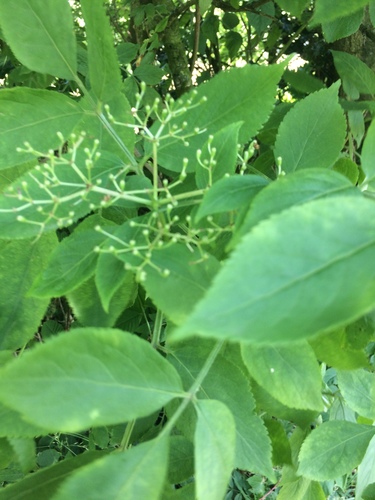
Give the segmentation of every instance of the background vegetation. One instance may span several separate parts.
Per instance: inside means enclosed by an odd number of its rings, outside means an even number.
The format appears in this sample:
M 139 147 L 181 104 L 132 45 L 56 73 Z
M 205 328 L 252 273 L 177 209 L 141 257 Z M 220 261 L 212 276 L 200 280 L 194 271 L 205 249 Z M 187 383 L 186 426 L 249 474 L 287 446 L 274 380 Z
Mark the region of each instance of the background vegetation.
M 315 0 L 195 0 L 191 1 L 107 0 L 0 0 L 0 277 L 0 469 L 0 499 L 133 498 L 162 499 L 278 499 L 375 498 L 375 375 L 374 371 L 375 245 L 375 127 L 372 123 L 375 89 L 375 2 Z

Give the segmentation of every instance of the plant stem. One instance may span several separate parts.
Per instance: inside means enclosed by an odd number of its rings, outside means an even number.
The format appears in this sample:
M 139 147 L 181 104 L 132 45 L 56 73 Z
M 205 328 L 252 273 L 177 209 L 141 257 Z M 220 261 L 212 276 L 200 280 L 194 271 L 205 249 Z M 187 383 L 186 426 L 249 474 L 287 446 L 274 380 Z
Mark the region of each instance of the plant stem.
M 163 314 L 159 308 L 158 307 L 156 314 L 156 316 L 154 324 L 153 332 L 151 344 L 154 349 L 155 347 L 155 349 L 159 347 L 161 331 L 162 330 Z
M 177 421 L 190 402 L 193 402 L 196 394 L 205 378 L 210 370 L 224 343 L 224 340 L 218 342 L 212 350 L 198 375 L 196 379 L 188 391 L 186 396 L 176 411 L 171 417 L 168 421 L 166 425 L 161 432 L 159 436 L 160 437 L 170 433 L 173 429 Z
M 120 451 L 125 451 L 129 446 L 131 435 L 133 431 L 135 424 L 136 420 L 132 420 L 127 423 L 123 436 L 120 446 Z

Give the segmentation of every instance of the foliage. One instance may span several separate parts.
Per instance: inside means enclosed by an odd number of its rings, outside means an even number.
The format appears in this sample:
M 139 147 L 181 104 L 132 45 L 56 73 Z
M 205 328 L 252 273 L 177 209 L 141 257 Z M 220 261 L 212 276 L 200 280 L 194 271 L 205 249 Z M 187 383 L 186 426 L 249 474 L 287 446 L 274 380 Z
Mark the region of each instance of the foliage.
M 375 285 L 374 124 L 370 124 L 375 90 L 374 70 L 350 53 L 333 50 L 334 72 L 325 70 L 332 60 L 326 44 L 356 33 L 364 13 L 374 21 L 374 2 L 317 0 L 160 2 L 82 0 L 78 2 L 29 0 L 0 0 L 1 77 L 0 170 L 1 276 L 0 459 L 2 488 L 0 498 L 196 498 L 200 499 L 239 498 L 321 499 L 351 492 L 356 481 L 356 498 L 374 498 L 375 416 L 374 327 Z M 287 68 L 295 50 L 309 62 L 295 72 Z

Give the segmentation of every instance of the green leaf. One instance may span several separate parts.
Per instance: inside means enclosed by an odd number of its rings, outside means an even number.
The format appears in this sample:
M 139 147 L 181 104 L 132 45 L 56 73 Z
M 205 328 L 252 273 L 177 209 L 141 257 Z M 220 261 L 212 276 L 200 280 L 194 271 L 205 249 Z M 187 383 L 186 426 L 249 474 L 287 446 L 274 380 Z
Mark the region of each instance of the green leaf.
M 252 385 L 252 389 L 256 402 L 257 410 L 260 411 L 265 412 L 270 416 L 276 417 L 280 419 L 292 422 L 296 424 L 303 429 L 310 426 L 319 414 L 319 412 L 308 410 L 301 410 L 293 409 L 284 405 L 273 397 L 253 380 Z
M 329 44 L 335 41 L 349 36 L 356 32 L 359 28 L 363 18 L 364 14 L 362 8 L 356 12 L 353 13 L 348 16 L 336 18 L 336 19 L 330 22 L 325 23 L 325 22 L 322 23 L 322 27 L 325 39 Z
M 133 273 L 129 272 L 124 269 L 124 263 L 116 258 L 112 255 L 107 253 L 100 253 L 95 274 L 95 282 L 102 306 L 104 311 L 108 312 L 111 299 L 120 287 L 125 287 L 129 294 L 129 299 L 125 302 L 128 303 L 130 298 L 133 296 L 136 286 Z
M 274 466 L 281 466 L 287 464 L 292 464 L 291 453 L 291 448 L 286 433 L 283 423 L 279 420 L 268 418 L 265 420 L 265 424 L 272 443 L 272 462 Z
M 291 86 L 298 91 L 303 93 L 308 94 L 318 91 L 324 88 L 323 82 L 309 73 L 303 67 L 295 71 L 286 70 L 283 75 L 283 79 Z
M 375 433 L 375 428 L 368 425 L 360 425 L 355 423 L 342 421 L 329 421 L 316 428 L 306 439 L 302 446 L 299 457 L 300 463 L 298 473 L 314 480 L 321 481 L 334 479 L 344 474 L 351 472 L 361 461 L 364 456 L 369 443 Z
M 339 75 L 343 82 L 343 86 L 346 93 L 353 99 L 357 99 L 360 93 L 373 95 L 375 92 L 375 73 L 363 62 L 358 58 L 345 52 L 337 51 L 331 51 L 334 59 L 334 64 Z M 354 88 L 356 92 L 352 94 Z
M 139 66 L 135 69 L 133 74 L 140 80 L 144 82 L 149 85 L 157 85 L 161 80 L 165 73 L 162 69 L 153 65 L 149 63 L 144 63 Z
M 114 499 L 140 499 L 159 500 L 166 476 L 168 463 L 168 436 L 143 443 L 123 452 L 115 452 L 88 465 L 83 467 L 66 480 L 53 498 L 57 500 L 65 500 L 69 498 L 86 498 L 89 491 L 91 500 Z
M 28 438 L 8 438 L 9 442 L 13 449 L 16 457 L 21 467 L 21 470 L 25 473 L 29 472 L 36 468 L 36 445 L 34 439 Z
M 213 256 L 203 259 L 198 249 L 191 251 L 184 245 L 177 243 L 172 246 L 167 246 L 154 249 L 149 259 L 150 263 L 142 256 L 135 256 L 130 252 L 117 254 L 118 258 L 133 266 L 140 266 L 146 260 L 146 264 L 143 269 L 144 273 L 141 282 L 147 293 L 158 308 L 162 310 L 175 324 L 179 324 L 185 320 L 192 308 L 208 289 L 219 268 L 219 263 Z M 119 229 L 114 236 L 120 236 L 124 229 Z
M 24 148 L 24 143 L 29 142 L 36 150 L 45 152 L 51 149 L 56 149 L 61 143 L 57 136 L 57 132 L 61 132 L 64 137 L 68 137 L 83 116 L 83 111 L 77 103 L 63 95 L 56 92 L 46 90 L 19 88 L 1 90 L 0 97 L 1 118 L 0 123 L 0 140 L 1 144 L 0 169 L 6 169 L 15 165 L 19 165 L 31 159 L 36 162 L 35 156 L 28 152 L 16 152 L 17 147 Z
M 344 398 L 349 407 L 354 410 L 363 417 L 375 420 L 375 374 L 372 373 L 363 369 L 352 371 L 339 371 L 338 374 L 339 387 Z
M 244 205 L 249 205 L 254 197 L 266 186 L 270 183 L 268 180 L 260 176 L 254 175 L 233 175 L 235 176 L 225 177 L 216 182 L 205 194 L 196 214 L 196 221 L 200 220 L 205 216 L 239 209 Z
M 171 436 L 170 443 L 169 465 L 168 472 L 168 481 L 172 484 L 178 484 L 185 481 L 194 475 L 194 448 L 192 442 L 184 437 L 176 435 L 177 436 Z
M 18 437 L 28 437 L 33 438 L 37 436 L 43 435 L 44 430 L 37 426 L 31 424 L 27 422 L 22 418 L 21 414 L 11 409 L 0 403 L 0 436 L 9 438 Z
M 313 351 L 306 341 L 290 345 L 271 347 L 242 344 L 242 356 L 251 376 L 271 395 L 285 405 L 294 408 L 299 409 L 319 411 L 323 410 L 321 394 L 321 379 L 319 366 Z
M 358 468 L 357 480 L 356 483 L 356 496 L 359 499 L 370 500 L 374 498 L 375 488 L 375 470 L 374 466 L 375 460 L 375 436 L 371 440 L 364 457 Z M 371 487 L 372 489 L 372 496 L 367 497 L 362 493 Z
M 137 56 L 139 48 L 140 47 L 136 44 L 128 42 L 122 42 L 116 46 L 117 57 L 120 63 L 125 65 L 131 63 Z
M 234 464 L 235 442 L 235 423 L 232 415 L 228 407 L 219 401 L 211 400 L 198 400 L 196 406 L 198 418 L 194 441 L 195 447 L 195 466 L 196 494 L 197 498 L 208 500 L 216 500 L 224 497 Z
M 330 170 L 312 169 L 297 171 L 293 175 L 281 176 L 277 181 L 271 183 L 255 197 L 242 224 L 235 233 L 229 247 L 233 248 L 244 235 L 249 233 L 251 229 L 262 221 L 295 205 L 299 205 L 329 196 L 348 195 L 348 194 L 359 195 L 358 190 L 354 189 L 352 183 L 347 179 L 337 173 Z
M 94 248 L 101 245 L 108 237 L 104 234 L 92 229 L 74 233 L 60 242 L 50 256 L 48 263 L 44 268 L 43 272 L 37 278 L 30 292 L 31 296 L 48 298 L 61 296 L 77 288 L 94 274 L 97 260 L 99 254 L 93 250 Z
M 357 184 L 359 176 L 359 169 L 357 164 L 353 162 L 350 158 L 341 158 L 333 165 L 333 170 L 348 178 L 354 186 Z
M 199 303 L 184 325 L 173 333 L 176 340 L 195 334 L 200 336 L 261 343 L 274 343 L 300 340 L 343 325 L 360 317 L 374 307 L 375 284 L 372 277 L 375 271 L 375 204 L 368 199 L 353 197 L 336 197 L 316 201 L 289 209 L 256 226 L 240 243 L 217 275 L 209 291 Z
M 70 5 L 66 0 L 17 0 L 17 4 L 11 0 L 0 0 L 0 23 L 5 39 L 20 62 L 30 69 L 40 73 L 47 73 L 65 79 L 76 80 L 76 44 L 73 21 Z
M 0 196 L 0 216 L 2 220 L 2 230 L 0 234 L 0 238 L 25 238 L 39 235 L 44 231 L 69 226 L 82 217 L 90 213 L 94 208 L 103 206 L 103 199 L 115 197 L 119 194 L 111 178 L 111 173 L 115 176 L 122 173 L 124 165 L 117 156 L 103 152 L 99 159 L 90 164 L 84 151 L 79 150 L 74 153 L 58 158 L 52 157 L 47 163 L 37 166 L 6 189 Z M 134 200 L 134 195 L 122 193 L 119 197 Z
M 338 102 L 338 96 L 339 82 L 327 89 L 323 89 L 308 96 L 304 99 L 296 103 L 286 116 L 280 126 L 275 146 L 275 158 L 282 157 L 282 170 L 288 173 L 301 169 L 316 167 L 327 168 L 331 166 L 338 157 L 345 141 L 346 131 L 346 122 L 343 111 Z
M 262 66 L 248 65 L 242 68 L 234 68 L 229 71 L 222 71 L 207 83 L 196 88 L 196 97 L 186 94 L 175 103 L 180 107 L 186 106 L 189 110 L 170 121 L 171 125 L 180 129 L 184 121 L 188 124 L 183 130 L 183 135 L 192 135 L 187 139 L 189 146 L 185 145 L 180 139 L 173 137 L 162 142 L 158 151 L 158 161 L 166 168 L 175 172 L 181 172 L 184 157 L 189 159 L 188 171 L 194 171 L 196 163 L 196 151 L 201 148 L 210 135 L 214 135 L 220 130 L 233 123 L 243 121 L 239 136 L 239 143 L 248 142 L 257 132 L 266 120 L 274 105 L 276 86 L 284 70 L 284 65 Z M 193 99 L 193 104 L 200 103 L 198 114 L 195 106 L 189 109 L 189 100 Z M 153 134 L 157 131 L 160 125 L 157 121 L 152 128 Z M 198 134 L 194 132 L 195 127 L 202 132 Z
M 1 470 L 2 470 L 8 467 L 11 463 L 15 461 L 14 451 L 10 444 L 8 439 L 4 438 L 0 438 L 0 464 Z M 0 499 L 1 497 L 1 492 L 4 491 L 3 488 L 0 491 Z
M 368 366 L 368 359 L 364 350 L 365 345 L 360 349 L 352 347 L 349 342 L 349 335 L 345 328 L 341 328 L 331 332 L 324 333 L 308 341 L 314 350 L 317 358 L 322 362 L 339 369 L 350 370 Z
M 326 495 L 322 487 L 319 483 L 315 481 L 311 481 L 304 477 L 299 477 L 296 481 L 290 482 L 282 486 L 281 490 L 277 497 L 278 500 L 291 500 L 289 499 L 298 500 L 326 500 Z
M 368 187 L 372 192 L 375 188 L 375 162 L 373 161 L 375 154 L 375 121 L 373 121 L 367 131 L 366 137 L 363 144 L 361 155 L 361 167 L 366 176 L 364 181 L 364 185 Z
M 316 0 L 315 11 L 312 21 L 312 25 L 329 22 L 334 20 L 351 14 L 356 12 L 366 5 L 368 4 L 368 0 L 352 0 L 349 2 L 346 0 L 338 0 L 334 3 L 330 0 Z
M 86 34 L 90 85 L 93 92 L 99 101 L 106 102 L 121 91 L 122 84 L 118 59 L 113 43 L 113 36 L 109 21 L 106 15 L 102 0 L 81 0 L 80 4 L 85 23 Z
M 228 31 L 225 35 L 224 40 L 225 38 L 225 45 L 228 51 L 229 58 L 232 59 L 236 58 L 240 54 L 238 54 L 243 42 L 243 39 L 240 33 L 233 31 Z
M 306 0 L 277 0 L 277 3 L 281 9 L 286 11 L 289 12 L 292 16 L 299 17 L 303 10 L 307 7 L 309 2 Z
M 27 476 L 23 479 L 14 484 L 10 484 L 4 488 L 0 489 L 0 500 L 20 500 L 30 498 L 36 498 L 39 500 L 50 500 L 63 482 L 67 479 L 80 468 L 103 456 L 103 452 L 87 452 L 66 460 L 64 460 L 50 467 L 41 469 L 34 473 Z
M 41 427 L 48 431 L 61 431 L 74 432 L 93 426 L 115 424 L 145 416 L 158 409 L 172 399 L 181 395 L 181 381 L 173 367 L 146 342 L 124 331 L 113 329 L 84 328 L 56 337 L 26 353 L 21 358 L 9 363 L 1 370 L 0 391 L 0 400 L 13 409 L 21 413 L 25 420 Z M 64 398 L 63 394 L 69 394 L 69 399 Z
M 125 309 L 133 304 L 136 297 L 137 290 L 137 286 L 134 279 L 134 274 L 128 272 L 125 279 L 124 274 L 121 285 L 113 294 L 109 302 L 107 311 L 102 307 L 98 290 L 96 286 L 96 282 L 93 276 L 77 288 L 67 293 L 67 297 L 75 315 L 80 323 L 84 326 L 110 327 L 114 325 L 121 314 Z
M 27 294 L 40 269 L 46 266 L 49 256 L 57 244 L 57 239 L 54 234 L 44 235 L 37 241 L 26 240 L 22 241 L 0 241 L 0 274 L 3 284 L 0 290 L 0 301 L 2 313 L 0 317 L 0 348 L 14 350 L 25 345 L 31 339 L 38 328 L 49 303 L 49 298 L 30 298 Z
M 257 34 L 263 34 L 267 29 L 271 25 L 272 19 L 275 15 L 275 8 L 274 3 L 270 1 L 259 7 L 255 10 L 260 13 L 259 14 L 252 12 L 246 12 L 247 17 L 250 25 L 254 28 Z
M 234 28 L 238 25 L 240 21 L 238 17 L 235 13 L 225 12 L 222 19 L 222 23 L 224 28 L 229 30 Z
M 219 400 L 230 408 L 236 423 L 236 450 L 234 462 L 234 467 L 262 474 L 273 478 L 270 440 L 263 422 L 258 416 L 253 413 L 255 403 L 247 376 L 238 366 L 237 360 L 229 360 L 229 355 L 225 353 L 217 357 L 210 371 L 201 385 L 201 390 L 196 394 L 200 398 L 208 398 L 212 400 Z M 212 342 L 200 340 L 179 345 L 169 353 L 168 358 L 180 375 L 186 390 L 191 387 L 199 373 L 213 346 Z M 192 428 L 195 422 L 194 413 L 188 411 L 181 417 L 178 425 L 182 432 L 188 436 L 192 435 Z
M 196 169 L 196 177 L 197 187 L 203 189 L 220 179 L 226 174 L 234 174 L 235 172 L 238 148 L 238 134 L 243 122 L 235 122 L 217 132 L 215 135 L 209 137 L 203 147 Z

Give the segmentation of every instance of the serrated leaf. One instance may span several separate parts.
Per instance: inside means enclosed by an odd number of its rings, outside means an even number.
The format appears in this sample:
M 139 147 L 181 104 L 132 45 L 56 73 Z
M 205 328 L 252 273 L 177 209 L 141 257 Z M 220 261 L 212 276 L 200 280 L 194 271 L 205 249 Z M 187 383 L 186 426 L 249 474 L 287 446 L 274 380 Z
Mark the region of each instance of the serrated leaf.
M 187 126 L 183 128 L 183 136 L 193 134 L 187 139 L 189 146 L 183 144 L 181 139 L 173 138 L 163 141 L 158 150 L 158 160 L 163 167 L 178 173 L 182 170 L 182 162 L 184 157 L 189 158 L 188 171 L 194 171 L 196 162 L 196 151 L 202 147 L 210 134 L 214 134 L 231 123 L 243 121 L 239 136 L 239 142 L 244 143 L 251 139 L 266 120 L 271 111 L 274 104 L 276 85 L 280 78 L 284 69 L 284 62 L 282 66 L 272 66 L 264 67 L 251 65 L 222 72 L 205 84 L 199 86 L 196 90 L 197 94 L 193 99 L 193 104 L 199 104 L 199 113 L 193 108 L 170 121 L 171 126 L 181 127 L 183 122 L 187 122 Z M 187 100 L 192 98 L 189 93 L 178 100 L 178 107 L 187 106 Z M 154 133 L 160 125 L 157 121 L 151 129 Z M 202 133 L 194 134 L 194 128 L 199 128 Z M 208 100 L 201 102 L 203 98 Z
M 253 413 L 255 405 L 248 378 L 239 368 L 237 363 L 235 364 L 226 359 L 227 355 L 217 357 L 210 371 L 201 385 L 201 389 L 196 396 L 200 398 L 208 398 L 212 400 L 219 400 L 230 408 L 236 423 L 236 450 L 234 462 L 235 467 L 265 475 L 273 479 L 270 440 L 263 422 L 258 416 Z M 187 391 L 193 384 L 213 346 L 212 342 L 201 341 L 180 345 L 170 353 L 168 358 L 180 375 Z M 195 421 L 193 412 L 189 411 L 180 419 L 179 424 L 182 431 L 190 437 Z
M 172 484 L 178 484 L 185 481 L 194 475 L 194 450 L 193 443 L 189 440 L 182 436 L 177 435 L 171 436 L 170 443 L 169 463 L 168 474 L 168 481 Z
M 375 95 L 375 73 L 363 62 L 358 58 L 348 53 L 340 51 L 331 51 L 334 59 L 334 64 L 339 75 L 343 82 L 344 89 L 353 99 L 357 99 L 359 97 L 359 93 Z M 352 94 L 352 90 L 345 88 L 348 84 L 356 90 L 356 94 Z
M 153 349 L 150 344 L 129 333 L 117 329 L 84 328 L 56 337 L 26 353 L 20 359 L 8 364 L 1 370 L 0 391 L 0 400 L 13 409 L 21 413 L 27 422 L 35 424 L 48 431 L 60 431 L 75 432 L 89 427 L 119 423 L 148 415 L 182 393 L 180 379 L 174 368 Z M 69 399 L 63 398 L 62 394 L 69 394 Z
M 235 442 L 235 421 L 228 407 L 219 401 L 213 400 L 200 400 L 195 404 L 198 417 L 194 441 L 195 447 L 195 468 L 196 494 L 198 499 L 212 500 L 216 500 L 223 497 L 226 491 L 234 464 Z
M 0 489 L 0 500 L 21 500 L 27 498 L 38 498 L 38 500 L 50 500 L 56 492 L 61 484 L 82 467 L 103 456 L 103 452 L 85 452 L 68 460 L 64 460 L 50 467 L 41 469 L 33 474 L 30 474 L 20 481 L 14 484 L 10 484 L 5 488 Z
M 88 214 L 96 207 L 101 207 L 108 188 L 113 196 L 117 196 L 117 191 L 110 178 L 111 174 L 115 176 L 122 172 L 124 165 L 118 157 L 103 151 L 100 157 L 90 168 L 86 162 L 87 158 L 84 151 L 78 150 L 73 161 L 70 154 L 63 158 L 56 158 L 53 163 L 38 165 L 6 189 L 0 196 L 0 215 L 2 223 L 0 238 L 24 238 L 40 235 L 42 232 L 67 226 Z M 119 197 L 133 199 L 132 194 L 123 194 Z
M 285 405 L 292 408 L 317 411 L 322 411 L 323 407 L 321 395 L 321 379 L 319 366 L 313 351 L 306 341 L 284 346 L 260 346 L 243 344 L 241 348 L 244 361 L 250 374 L 255 380 L 260 385 L 271 395 Z
M 151 263 L 144 266 L 144 277 L 142 284 L 155 305 L 159 308 L 176 324 L 180 324 L 187 316 L 192 308 L 208 289 L 219 268 L 219 262 L 210 255 L 206 260 L 202 260 L 200 252 L 196 249 L 191 251 L 184 245 L 176 243 L 172 246 L 161 247 L 153 250 L 150 259 Z M 141 266 L 145 260 L 143 256 L 136 256 L 129 252 L 118 254 L 118 258 L 133 266 Z M 116 232 L 114 236 L 121 237 L 120 234 L 131 229 L 129 225 L 125 225 Z M 111 241 L 116 247 L 116 241 Z
M 346 122 L 343 111 L 337 99 L 339 84 L 337 83 L 327 89 L 323 89 L 315 93 L 311 94 L 301 101 L 297 102 L 285 117 L 279 128 L 275 146 L 275 158 L 282 157 L 282 170 L 289 173 L 299 169 L 314 168 L 329 168 L 338 157 L 345 141 L 346 131 Z
M 365 178 L 364 183 L 372 192 L 375 188 L 375 164 L 374 160 L 375 150 L 375 121 L 373 121 L 367 131 L 366 137 L 363 144 L 361 155 L 361 165 L 362 169 L 365 174 Z
M 125 287 L 129 294 L 129 300 L 125 301 L 127 304 L 132 296 L 133 296 L 136 285 L 134 281 L 134 274 L 124 269 L 124 263 L 119 260 L 112 255 L 107 253 L 100 253 L 97 264 L 95 275 L 95 283 L 104 311 L 108 312 L 110 303 L 113 296 L 120 287 Z
M 325 197 L 351 194 L 355 195 L 359 195 L 358 190 L 354 189 L 352 184 L 345 178 L 337 173 L 330 170 L 313 168 L 311 169 L 298 171 L 290 175 L 279 177 L 277 181 L 269 184 L 266 189 L 259 193 L 251 204 L 248 212 L 238 230 L 236 231 L 230 244 L 230 248 L 234 247 L 236 243 L 256 225 L 262 221 L 295 205 L 299 205 Z
M 364 14 L 362 8 L 356 12 L 353 13 L 348 16 L 340 17 L 332 21 L 327 23 L 323 22 L 322 27 L 325 39 L 329 44 L 335 41 L 349 36 L 356 32 L 359 28 L 363 18 Z
M 20 62 L 30 69 L 40 73 L 47 73 L 65 79 L 76 80 L 76 42 L 74 32 L 73 18 L 69 3 L 65 0 L 19 0 L 15 3 L 11 0 L 0 0 L 0 23 L 5 39 Z
M 153 65 L 149 63 L 145 63 L 137 67 L 134 71 L 134 75 L 140 80 L 144 82 L 149 85 L 157 85 L 161 80 L 165 73 L 162 69 Z
M 357 164 L 353 162 L 350 158 L 341 158 L 333 165 L 333 170 L 348 178 L 354 186 L 357 184 L 359 176 L 359 169 Z
M 90 86 L 97 99 L 103 102 L 107 102 L 112 97 L 120 93 L 122 84 L 118 59 L 113 43 L 113 35 L 108 18 L 105 13 L 105 9 L 101 0 L 81 0 L 80 4 L 85 23 L 89 72 Z
M 127 273 L 127 278 L 123 278 L 121 285 L 112 295 L 109 301 L 107 311 L 102 307 L 98 290 L 96 286 L 96 282 L 93 276 L 78 287 L 66 294 L 68 300 L 73 310 L 74 314 L 82 326 L 111 327 L 115 325 L 116 321 L 124 310 L 133 304 L 136 296 L 137 286 L 135 282 L 133 273 Z
M 375 428 L 368 425 L 360 425 L 355 423 L 342 421 L 328 421 L 318 427 L 307 437 L 302 446 L 299 457 L 300 462 L 298 473 L 316 481 L 322 481 L 334 479 L 344 474 L 351 472 L 361 461 L 365 453 L 369 443 L 375 433 Z
M 265 32 L 272 21 L 272 19 L 275 15 L 275 7 L 274 3 L 270 1 L 260 6 L 256 9 L 259 13 L 250 12 L 246 12 L 247 17 L 250 25 L 254 28 L 257 34 L 261 34 Z
M 358 11 L 368 3 L 368 0 L 352 0 L 349 2 L 346 0 L 339 0 L 333 3 L 329 0 L 316 0 L 315 11 L 312 20 L 311 24 L 314 25 L 321 23 L 329 22 L 333 21 L 338 18 L 344 17 Z
M 274 466 L 281 466 L 287 464 L 292 464 L 291 453 L 291 449 L 289 441 L 287 437 L 285 429 L 281 421 L 270 418 L 265 419 L 265 425 L 271 440 L 272 446 L 272 462 Z
M 239 176 L 235 175 L 230 177 L 225 177 L 214 184 L 205 194 L 196 214 L 196 221 L 200 220 L 205 216 L 239 209 L 244 205 L 249 205 L 254 197 L 265 187 L 269 184 L 268 180 L 260 176 L 254 175 L 249 175 Z
M 344 398 L 349 407 L 354 410 L 363 417 L 375 420 L 375 374 L 372 373 L 363 369 L 347 371 L 339 371 L 338 374 L 339 387 Z
M 0 169 L 5 169 L 32 160 L 36 162 L 35 156 L 27 152 L 16 152 L 17 147 L 24 148 L 24 142 L 29 142 L 36 150 L 45 151 L 58 148 L 60 141 L 56 134 L 60 131 L 64 137 L 68 137 L 83 116 L 83 111 L 77 103 L 62 94 L 46 90 L 23 88 L 19 87 L 12 89 L 2 89 L 0 96 L 0 107 L 1 111 L 0 130 L 1 151 L 0 160 Z
M 58 244 L 55 234 L 44 235 L 37 241 L 24 240 L 20 241 L 0 241 L 0 273 L 3 284 L 0 290 L 0 308 L 1 312 L 0 319 L 0 349 L 10 349 L 14 350 L 25 345 L 31 339 L 38 328 L 48 306 L 49 298 L 34 298 L 27 296 L 30 287 L 42 268 L 46 266 L 50 254 Z
M 295 71 L 286 70 L 283 75 L 283 79 L 291 86 L 298 91 L 303 93 L 308 94 L 318 91 L 324 88 L 324 83 L 316 77 L 313 76 L 309 73 L 303 67 Z
M 373 278 L 375 271 L 375 204 L 370 200 L 354 197 L 338 197 L 319 200 L 287 210 L 256 226 L 240 243 L 217 275 L 209 291 L 196 307 L 183 325 L 173 333 L 175 340 L 192 335 L 268 344 L 305 339 L 318 333 L 330 330 L 353 321 L 372 309 L 375 304 L 375 284 Z M 324 288 L 324 295 L 319 291 Z
M 356 485 L 356 500 L 362 500 L 360 499 L 369 500 L 374 497 L 375 489 L 375 470 L 374 466 L 375 460 L 375 436 L 371 440 L 364 457 L 358 468 L 358 471 Z M 366 498 L 366 496 L 361 494 L 365 491 L 372 485 L 372 497 L 371 495 Z
M 83 467 L 66 480 L 53 498 L 57 500 L 65 500 L 69 498 L 86 498 L 88 491 L 88 485 L 90 485 L 89 493 L 92 500 L 111 499 L 129 499 L 142 498 L 152 500 L 159 500 L 166 476 L 168 463 L 168 436 L 143 443 L 123 452 L 115 452 L 88 465 Z M 144 476 L 147 470 L 147 477 Z
M 311 481 L 304 477 L 300 477 L 295 481 L 287 483 L 283 485 L 277 498 L 279 500 L 326 500 L 326 495 L 322 487 L 319 483 L 315 481 Z
M 63 239 L 51 254 L 47 265 L 45 265 L 42 273 L 36 280 L 29 294 L 35 297 L 40 297 L 49 298 L 62 296 L 78 287 L 94 274 L 97 260 L 99 254 L 93 250 L 96 246 L 100 246 L 107 238 L 107 236 L 92 229 L 75 233 Z
M 32 471 L 36 466 L 36 445 L 34 439 L 28 438 L 7 438 L 14 451 L 16 457 L 21 467 L 21 470 L 25 473 Z
M 303 10 L 307 7 L 309 2 L 306 0 L 277 0 L 277 4 L 279 5 L 281 9 L 286 11 L 288 12 L 293 16 L 299 17 Z
M 235 172 L 238 148 L 238 136 L 239 130 L 242 126 L 242 122 L 235 122 L 220 130 L 210 138 L 207 141 L 203 146 L 199 162 L 196 167 L 196 182 L 198 188 L 203 189 L 210 186 L 226 174 L 234 174 Z M 207 162 L 210 164 L 212 150 L 215 149 L 215 153 L 213 157 L 215 164 L 208 167 L 201 165 Z

